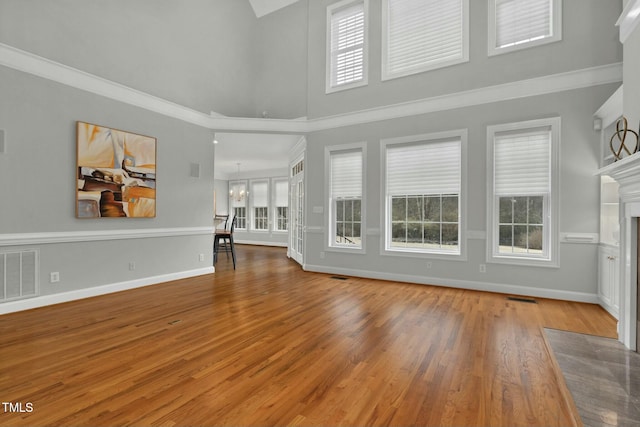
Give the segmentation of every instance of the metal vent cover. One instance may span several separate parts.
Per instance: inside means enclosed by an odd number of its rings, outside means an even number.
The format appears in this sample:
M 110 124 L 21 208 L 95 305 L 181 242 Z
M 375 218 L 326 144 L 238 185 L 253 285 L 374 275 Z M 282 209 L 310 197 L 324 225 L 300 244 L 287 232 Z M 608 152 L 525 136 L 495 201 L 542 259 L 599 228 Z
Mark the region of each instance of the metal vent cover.
M 26 251 L 6 252 L 0 252 L 0 302 L 22 299 L 37 296 L 39 291 L 38 286 L 38 252 L 35 250 L 24 250 Z

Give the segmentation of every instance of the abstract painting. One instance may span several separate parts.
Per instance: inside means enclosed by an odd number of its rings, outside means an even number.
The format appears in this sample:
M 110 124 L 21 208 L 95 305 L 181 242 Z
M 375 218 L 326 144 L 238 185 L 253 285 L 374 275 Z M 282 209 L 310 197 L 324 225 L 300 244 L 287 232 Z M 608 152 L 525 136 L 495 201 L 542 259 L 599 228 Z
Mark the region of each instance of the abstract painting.
M 77 177 L 76 200 L 76 217 L 83 218 L 119 217 L 138 218 L 152 218 L 156 216 L 156 146 L 157 142 L 155 138 L 78 121 L 77 126 Z

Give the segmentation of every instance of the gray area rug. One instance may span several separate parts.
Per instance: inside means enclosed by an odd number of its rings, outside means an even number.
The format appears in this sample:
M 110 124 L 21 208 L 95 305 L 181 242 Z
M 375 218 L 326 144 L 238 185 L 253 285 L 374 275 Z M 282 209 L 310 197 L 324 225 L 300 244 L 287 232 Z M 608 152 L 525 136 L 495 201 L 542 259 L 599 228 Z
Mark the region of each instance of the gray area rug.
M 593 427 L 600 426 L 640 426 L 640 354 L 627 350 L 618 340 L 545 328 L 545 333 L 564 376 L 568 388 L 572 395 L 580 416 L 585 426 Z

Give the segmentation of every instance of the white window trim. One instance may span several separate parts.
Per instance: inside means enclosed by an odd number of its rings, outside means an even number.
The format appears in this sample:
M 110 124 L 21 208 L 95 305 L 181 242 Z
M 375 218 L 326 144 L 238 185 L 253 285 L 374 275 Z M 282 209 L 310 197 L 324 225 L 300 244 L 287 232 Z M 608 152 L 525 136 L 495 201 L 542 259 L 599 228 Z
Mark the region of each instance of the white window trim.
M 560 41 L 562 40 L 562 0 L 553 0 L 552 13 L 552 35 L 544 38 L 532 41 L 524 42 L 514 45 L 506 47 L 496 47 L 496 0 L 489 0 L 488 11 L 488 56 L 494 56 L 516 51 L 526 49 Z
M 328 94 L 364 86 L 368 85 L 368 63 L 369 35 L 369 0 L 344 0 L 327 7 L 326 28 L 326 67 L 325 74 L 326 80 L 325 93 Z M 331 86 L 331 68 L 332 64 L 331 51 L 331 19 L 334 11 L 347 7 L 356 3 L 363 3 L 364 17 L 364 32 L 363 55 L 363 79 L 359 81 L 336 86 Z
M 380 242 L 380 254 L 384 256 L 409 257 L 425 259 L 438 259 L 452 261 L 467 261 L 467 163 L 468 129 L 458 129 L 449 131 L 384 139 L 381 140 L 380 149 L 380 201 L 380 230 L 382 230 Z M 422 250 L 418 251 L 403 249 L 387 249 L 387 242 L 390 238 L 391 229 L 387 225 L 387 217 L 389 213 L 389 209 L 386 191 L 386 154 L 387 146 L 403 143 L 436 141 L 451 138 L 461 138 L 461 175 L 459 203 L 459 253 L 453 253 L 433 250 L 429 251 Z
M 486 249 L 487 263 L 506 264 L 528 266 L 550 267 L 555 268 L 559 267 L 559 223 L 560 219 L 559 202 L 559 194 L 560 184 L 559 180 L 561 117 L 542 119 L 487 126 L 487 230 Z M 545 219 L 545 225 L 550 224 L 547 231 L 548 247 L 548 257 L 506 254 L 499 254 L 494 250 L 498 237 L 497 213 L 498 209 L 494 192 L 494 138 L 497 133 L 530 130 L 528 129 L 551 127 L 551 146 L 550 179 L 551 193 L 548 201 L 550 205 L 548 212 L 549 217 Z
M 382 62 L 381 81 L 390 80 L 424 72 L 447 67 L 463 63 L 469 62 L 469 0 L 463 0 L 463 50 L 461 58 L 445 61 L 439 63 L 421 67 L 417 67 L 403 72 L 391 73 L 387 71 L 388 67 L 387 53 L 388 51 L 387 41 L 388 37 L 388 0 L 382 0 L 382 39 L 381 58 Z
M 288 230 L 281 230 L 277 229 L 277 220 L 278 222 L 277 214 L 276 193 L 276 182 L 286 182 L 288 190 L 287 195 L 287 199 L 289 203 L 290 198 L 289 179 L 286 177 L 276 177 L 271 179 L 271 193 L 269 210 L 271 219 L 270 218 L 271 226 L 270 228 L 272 233 L 277 234 L 288 234 Z M 287 207 L 288 215 L 290 215 L 289 206 L 288 202 Z M 289 223 L 290 217 L 287 217 L 287 223 L 289 227 Z
M 366 220 L 367 162 L 367 142 L 358 142 L 339 145 L 329 146 L 325 147 L 325 203 L 324 210 L 326 218 L 325 251 L 336 252 L 366 254 Z M 331 195 L 331 154 L 336 152 L 361 150 L 363 159 L 362 168 L 362 187 L 361 210 L 361 246 L 345 246 L 333 244 L 332 239 L 334 228 Z

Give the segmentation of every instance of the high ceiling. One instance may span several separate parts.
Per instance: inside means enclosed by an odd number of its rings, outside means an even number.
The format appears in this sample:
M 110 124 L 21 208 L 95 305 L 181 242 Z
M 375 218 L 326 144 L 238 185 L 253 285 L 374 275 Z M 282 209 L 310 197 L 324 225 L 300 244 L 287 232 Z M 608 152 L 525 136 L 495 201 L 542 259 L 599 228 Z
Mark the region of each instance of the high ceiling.
M 294 3 L 299 0 L 249 0 L 257 17 L 259 18 L 270 13 Z

